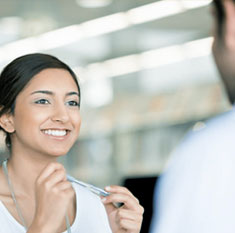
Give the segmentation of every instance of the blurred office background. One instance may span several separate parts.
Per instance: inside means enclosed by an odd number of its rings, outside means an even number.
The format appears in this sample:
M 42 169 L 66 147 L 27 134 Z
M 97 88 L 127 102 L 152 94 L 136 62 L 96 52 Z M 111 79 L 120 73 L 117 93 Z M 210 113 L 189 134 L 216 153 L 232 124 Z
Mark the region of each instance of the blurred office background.
M 212 20 L 210 13 L 210 0 L 164 0 L 160 1 L 146 0 L 35 0 L 0 0 L 0 70 L 11 60 L 23 54 L 35 52 L 49 53 L 56 56 L 71 66 L 77 74 L 81 85 L 82 97 L 81 111 L 82 119 L 82 125 L 80 137 L 68 155 L 60 160 L 65 164 L 69 173 L 82 180 L 102 187 L 108 184 L 119 184 L 127 177 L 141 177 L 156 176 L 161 173 L 171 153 L 188 130 L 198 130 L 205 125 L 204 121 L 209 117 L 219 112 L 226 111 L 229 107 L 211 53 L 212 40 L 211 36 Z M 1 154 L 5 153 L 4 143 L 1 142 Z

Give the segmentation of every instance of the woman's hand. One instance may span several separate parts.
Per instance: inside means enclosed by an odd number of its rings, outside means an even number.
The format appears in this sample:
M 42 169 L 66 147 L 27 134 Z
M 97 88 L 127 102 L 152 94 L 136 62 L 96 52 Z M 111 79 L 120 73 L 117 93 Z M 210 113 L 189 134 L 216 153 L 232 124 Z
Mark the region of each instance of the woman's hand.
M 65 169 L 61 164 L 57 163 L 49 163 L 46 167 L 41 173 L 37 179 L 35 184 L 36 194 L 36 210 L 34 219 L 32 224 L 30 228 L 39 228 L 44 230 L 44 232 L 58 232 L 58 229 L 62 229 L 65 224 L 65 219 L 66 213 L 68 210 L 70 202 L 71 203 L 74 196 L 74 191 L 70 182 L 67 181 Z
M 105 188 L 105 190 L 111 193 L 110 195 L 106 197 L 102 197 L 102 202 L 104 203 L 106 211 L 108 215 L 110 225 L 113 233 L 139 233 L 141 228 L 143 217 L 144 208 L 140 205 L 138 199 L 133 196 L 133 195 L 127 188 L 118 186 L 110 186 Z M 123 203 L 123 205 L 122 206 L 118 208 L 114 203 Z

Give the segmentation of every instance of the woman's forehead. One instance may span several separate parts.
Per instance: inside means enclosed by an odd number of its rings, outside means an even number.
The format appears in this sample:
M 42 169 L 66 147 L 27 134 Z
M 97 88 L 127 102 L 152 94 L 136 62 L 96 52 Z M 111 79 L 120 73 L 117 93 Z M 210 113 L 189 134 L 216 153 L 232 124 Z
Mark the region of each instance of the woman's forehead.
M 26 86 L 24 90 L 35 89 L 42 89 L 40 88 L 46 89 L 51 88 L 49 89 L 54 89 L 58 88 L 66 90 L 68 89 L 70 90 L 72 89 L 78 91 L 78 88 L 76 83 L 71 74 L 66 70 L 62 69 L 51 68 L 49 69 L 45 69 L 40 72 L 33 77 Z

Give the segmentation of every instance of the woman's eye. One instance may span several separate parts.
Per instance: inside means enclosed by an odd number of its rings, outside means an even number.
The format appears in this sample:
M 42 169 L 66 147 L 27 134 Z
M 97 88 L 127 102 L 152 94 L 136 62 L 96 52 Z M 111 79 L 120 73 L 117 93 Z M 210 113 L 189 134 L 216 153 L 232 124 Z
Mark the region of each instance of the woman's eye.
M 37 104 L 44 104 L 42 105 L 46 104 L 49 104 L 49 101 L 46 99 L 41 99 L 34 102 Z
M 79 106 L 79 103 L 76 101 L 69 101 L 68 100 L 67 105 L 72 106 Z

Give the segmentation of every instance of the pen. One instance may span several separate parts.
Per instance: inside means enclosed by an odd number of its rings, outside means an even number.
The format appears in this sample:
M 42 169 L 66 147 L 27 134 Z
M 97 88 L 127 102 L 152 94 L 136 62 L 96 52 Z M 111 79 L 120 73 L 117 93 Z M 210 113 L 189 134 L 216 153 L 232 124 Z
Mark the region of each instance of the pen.
M 101 196 L 106 196 L 110 195 L 110 193 L 105 191 L 105 190 L 102 189 L 90 184 L 88 184 L 84 182 L 80 181 L 69 175 L 67 175 L 67 179 L 68 181 L 76 183 L 88 189 L 95 194 Z

